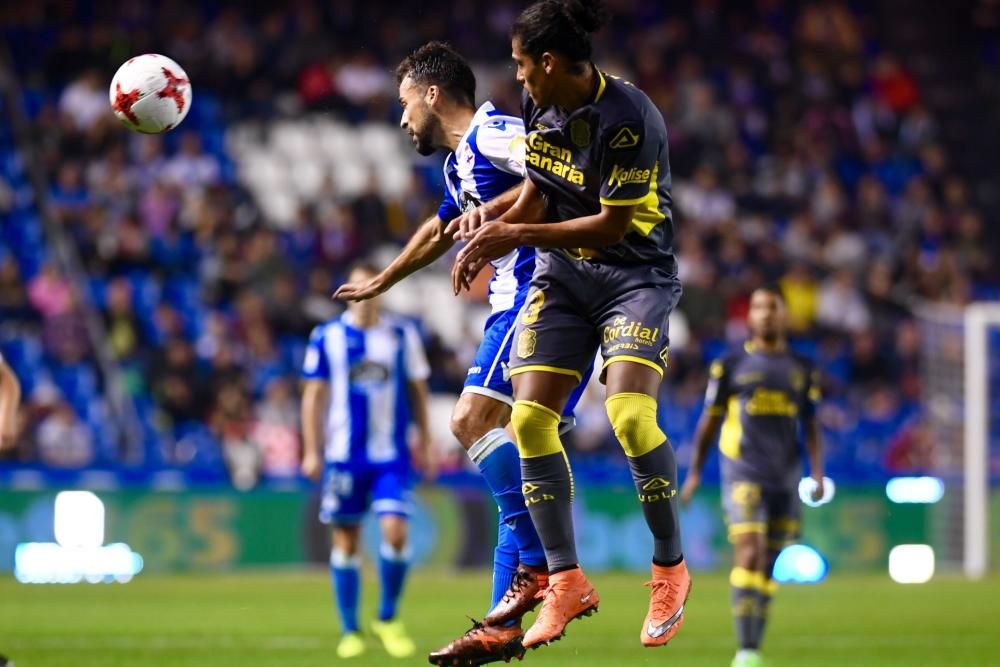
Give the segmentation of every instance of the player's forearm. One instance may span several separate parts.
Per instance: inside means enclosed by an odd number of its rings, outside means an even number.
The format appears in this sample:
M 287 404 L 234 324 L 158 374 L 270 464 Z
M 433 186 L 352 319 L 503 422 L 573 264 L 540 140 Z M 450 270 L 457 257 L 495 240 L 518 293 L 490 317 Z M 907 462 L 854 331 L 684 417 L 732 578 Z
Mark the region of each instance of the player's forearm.
M 409 384 L 411 403 L 413 410 L 413 418 L 420 432 L 422 441 L 428 442 L 430 433 L 429 404 L 429 390 L 426 381 L 416 381 Z
M 502 214 L 504 221 L 513 224 L 527 224 L 544 222 L 545 214 L 545 202 L 541 192 L 529 179 L 525 179 L 521 185 L 516 199 L 511 207 Z M 497 215 L 493 218 L 502 216 Z
M 805 445 L 810 467 L 810 472 L 813 477 L 822 477 L 825 471 L 824 454 L 819 425 L 817 419 L 809 419 L 805 425 Z
M 572 219 L 567 221 L 551 223 L 518 225 L 518 237 L 520 244 L 538 248 L 571 248 L 576 247 L 599 248 L 616 244 L 624 238 L 627 227 L 615 224 L 602 212 L 601 214 Z
M 380 273 L 380 279 L 382 286 L 386 289 L 432 263 L 445 254 L 454 245 L 454 240 L 443 233 L 444 227 L 441 221 L 436 215 L 424 222 L 393 262 Z
M 302 434 L 304 453 L 318 456 L 321 452 L 322 432 L 322 425 L 319 418 L 326 398 L 324 389 L 310 382 L 306 384 L 303 393 L 301 408 Z
M 690 470 L 701 473 L 707 460 L 708 452 L 714 440 L 722 419 L 718 415 L 704 414 L 700 420 L 697 426 L 694 439 L 694 450 L 691 461 Z
M 483 202 L 482 207 L 486 215 L 485 219 L 495 219 L 505 215 L 516 205 L 522 193 L 524 185 L 522 182 L 487 202 Z
M 20 383 L 9 367 L 2 365 L 0 369 L 0 430 L 0 435 L 10 436 L 15 434 L 17 426 L 17 414 L 21 393 Z

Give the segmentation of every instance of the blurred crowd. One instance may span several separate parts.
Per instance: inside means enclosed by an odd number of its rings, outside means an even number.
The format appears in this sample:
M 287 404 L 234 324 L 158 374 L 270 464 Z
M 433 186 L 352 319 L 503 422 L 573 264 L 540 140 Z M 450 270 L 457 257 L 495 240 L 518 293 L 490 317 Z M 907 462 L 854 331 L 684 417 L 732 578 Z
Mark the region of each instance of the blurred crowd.
M 414 186 L 402 197 L 384 197 L 375 186 L 347 198 L 328 188 L 300 209 L 294 225 L 277 228 L 238 181 L 239 165 L 226 148 L 226 130 L 249 119 L 262 122 L 316 112 L 358 122 L 396 123 L 394 66 L 410 49 L 429 39 L 447 39 L 475 60 L 481 99 L 489 95 L 510 112 L 518 109 L 506 31 L 522 4 L 430 1 L 404 7 L 386 1 L 298 2 L 252 12 L 234 4 L 142 3 L 59 3 L 6 9 L 2 26 L 26 93 L 32 133 L 48 179 L 50 209 L 81 257 L 87 279 L 67 275 L 48 252 L 27 263 L 8 249 L 0 253 L 0 321 L 6 332 L 37 332 L 52 382 L 37 382 L 27 395 L 19 460 L 69 467 L 120 460 L 123 452 L 99 444 L 108 406 L 92 414 L 68 393 L 59 373 L 73 368 L 71 382 L 101 394 L 104 383 L 94 362 L 95 344 L 109 344 L 143 425 L 147 464 L 227 469 L 237 486 L 251 487 L 259 476 L 294 476 L 298 457 L 297 369 L 310 327 L 340 311 L 329 298 L 349 263 L 387 244 L 398 246 L 436 206 L 440 193 L 435 169 L 416 163 Z M 671 365 L 659 417 L 683 456 L 699 412 L 708 360 L 744 337 L 749 293 L 761 283 L 778 282 L 787 296 L 795 347 L 816 359 L 823 373 L 826 399 L 821 415 L 835 473 L 854 477 L 928 468 L 934 453 L 921 421 L 920 328 L 913 313 L 924 302 L 963 303 L 998 296 L 998 267 L 968 179 L 952 170 L 944 134 L 915 75 L 881 42 L 878 21 L 846 2 L 806 3 L 759 0 L 749 8 L 711 0 L 671 3 L 613 0 L 613 24 L 598 35 L 595 58 L 602 68 L 637 83 L 661 109 L 668 123 L 680 269 L 685 292 L 673 327 Z M 163 52 L 181 63 L 194 83 L 194 110 L 181 128 L 160 138 L 127 133 L 110 114 L 106 85 L 120 62 L 139 52 Z M 426 327 L 435 393 L 458 393 L 475 339 L 456 347 Z M 600 399 L 581 404 L 580 426 L 570 439 L 578 458 L 618 457 Z M 85 304 L 96 303 L 107 341 L 93 341 Z M 0 175 L 0 210 L 11 188 Z M 447 261 L 431 270 L 446 280 Z

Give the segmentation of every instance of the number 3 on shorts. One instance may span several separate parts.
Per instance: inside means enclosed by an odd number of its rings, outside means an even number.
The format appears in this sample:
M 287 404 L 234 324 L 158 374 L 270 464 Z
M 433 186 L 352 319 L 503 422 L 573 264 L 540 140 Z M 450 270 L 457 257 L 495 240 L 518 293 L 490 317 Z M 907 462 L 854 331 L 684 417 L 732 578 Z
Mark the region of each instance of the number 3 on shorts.
M 533 293 L 528 299 L 522 319 L 523 323 L 528 325 L 536 323 L 545 300 L 544 292 L 540 290 Z

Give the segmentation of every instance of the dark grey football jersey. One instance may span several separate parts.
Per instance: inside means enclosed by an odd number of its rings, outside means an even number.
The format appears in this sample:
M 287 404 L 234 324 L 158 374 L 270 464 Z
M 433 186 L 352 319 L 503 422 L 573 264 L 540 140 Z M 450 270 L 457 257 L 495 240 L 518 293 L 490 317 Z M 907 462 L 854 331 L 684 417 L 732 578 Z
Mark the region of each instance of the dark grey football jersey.
M 637 209 L 625 237 L 620 243 L 597 249 L 567 249 L 582 256 L 616 264 L 657 264 L 672 274 L 677 272 L 673 248 L 673 230 L 666 126 L 661 113 L 643 92 L 630 83 L 596 70 L 598 76 L 591 101 L 569 114 L 556 106 L 536 107 L 526 92 L 521 96 L 526 135 L 526 164 L 528 175 L 546 198 L 548 221 L 562 221 L 599 213 L 602 205 L 636 205 Z
M 810 362 L 789 352 L 769 353 L 757 351 L 748 343 L 742 350 L 728 354 L 712 363 L 706 398 L 706 411 L 725 416 L 719 442 L 722 459 L 722 477 L 726 482 L 747 481 L 756 483 L 767 489 L 789 489 L 796 486 L 802 474 L 800 436 L 802 420 L 812 418 L 820 398 L 817 373 Z

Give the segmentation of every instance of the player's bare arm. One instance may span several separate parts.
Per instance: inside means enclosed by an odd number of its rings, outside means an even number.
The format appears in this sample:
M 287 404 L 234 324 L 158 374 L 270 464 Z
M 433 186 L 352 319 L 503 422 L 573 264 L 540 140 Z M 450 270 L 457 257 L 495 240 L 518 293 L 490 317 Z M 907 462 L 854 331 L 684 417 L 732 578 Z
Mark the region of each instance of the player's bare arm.
M 432 436 L 431 436 L 429 412 L 428 408 L 429 402 L 429 389 L 426 381 L 410 381 L 408 387 L 413 413 L 413 419 L 418 431 L 417 441 L 413 449 L 415 460 L 419 468 L 426 478 L 431 479 L 435 476 L 436 469 Z
M 393 262 L 377 275 L 360 281 L 344 283 L 334 294 L 334 298 L 352 301 L 360 301 L 370 299 L 383 293 L 400 281 L 432 263 L 445 254 L 454 244 L 454 240 L 444 232 L 443 222 L 435 215 L 424 222 Z
M 460 270 L 453 272 L 453 284 L 456 294 L 468 285 L 489 261 L 503 256 L 519 246 L 525 245 L 540 248 L 569 248 L 576 247 L 599 248 L 620 242 L 624 237 L 637 209 L 636 205 L 622 206 L 602 205 L 600 213 L 553 223 L 532 223 L 514 224 L 502 219 L 491 221 L 482 226 L 455 259 Z
M 17 428 L 17 414 L 21 393 L 20 384 L 16 376 L 6 363 L 0 360 L 0 451 L 12 447 L 16 440 Z
M 301 406 L 301 413 L 303 448 L 303 457 L 301 467 L 302 472 L 306 477 L 315 480 L 319 479 L 323 469 L 322 443 L 323 439 L 323 425 L 322 416 L 326 411 L 326 407 L 329 401 L 329 389 L 326 382 L 321 380 L 306 380 L 303 385 L 303 392 Z
M 701 484 L 701 477 L 704 466 L 707 459 L 709 450 L 723 421 L 722 415 L 712 413 L 706 410 L 702 415 L 698 423 L 694 438 L 694 450 L 688 472 L 680 494 L 681 503 L 687 505 Z
M 543 221 L 545 213 L 545 201 L 540 191 L 530 179 L 525 179 L 518 190 L 518 196 L 511 206 L 502 215 L 505 222 L 513 224 L 523 224 Z M 466 278 L 462 265 L 458 262 L 454 262 L 452 269 L 452 281 L 455 294 L 459 293 L 463 288 L 467 289 L 472 278 Z M 474 234 L 464 240 L 470 240 Z
M 506 213 L 517 203 L 523 188 L 523 184 L 519 184 L 491 200 L 485 202 L 451 221 L 444 230 L 445 235 L 456 240 L 468 240 L 486 222 L 502 216 Z
M 817 501 L 824 496 L 824 459 L 822 442 L 818 420 L 813 416 L 804 422 L 805 447 L 810 466 L 810 474 L 815 483 L 812 493 L 812 500 Z

